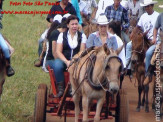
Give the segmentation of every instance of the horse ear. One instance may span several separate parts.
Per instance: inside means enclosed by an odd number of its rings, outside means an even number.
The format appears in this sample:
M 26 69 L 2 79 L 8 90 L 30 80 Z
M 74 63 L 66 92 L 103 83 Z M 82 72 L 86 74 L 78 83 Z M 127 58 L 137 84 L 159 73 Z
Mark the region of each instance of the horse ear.
M 119 54 L 122 50 L 124 46 L 124 42 L 123 45 L 116 50 L 116 54 L 119 55 Z
M 106 42 L 103 46 L 103 48 L 106 54 L 109 55 L 110 54 L 110 50 L 108 48 Z

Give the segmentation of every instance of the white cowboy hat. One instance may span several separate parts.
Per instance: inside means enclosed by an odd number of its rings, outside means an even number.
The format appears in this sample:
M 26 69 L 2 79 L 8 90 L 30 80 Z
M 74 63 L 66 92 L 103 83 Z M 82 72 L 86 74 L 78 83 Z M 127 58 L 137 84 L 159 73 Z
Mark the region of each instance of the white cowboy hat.
M 53 21 L 53 22 L 57 20 L 60 24 L 61 22 L 63 17 L 60 15 L 58 14 L 54 16 Z
M 107 17 L 103 14 L 104 15 L 99 15 L 99 16 L 96 21 L 96 24 L 103 25 L 105 25 L 109 23 Z
M 163 5 L 159 5 L 159 8 L 163 8 Z
M 64 14 L 63 17 L 64 19 L 64 17 L 67 18 L 72 14 L 66 13 L 68 14 Z
M 144 0 L 144 2 L 139 4 L 141 5 L 140 6 L 144 7 L 149 5 L 158 3 L 158 1 L 148 0 Z

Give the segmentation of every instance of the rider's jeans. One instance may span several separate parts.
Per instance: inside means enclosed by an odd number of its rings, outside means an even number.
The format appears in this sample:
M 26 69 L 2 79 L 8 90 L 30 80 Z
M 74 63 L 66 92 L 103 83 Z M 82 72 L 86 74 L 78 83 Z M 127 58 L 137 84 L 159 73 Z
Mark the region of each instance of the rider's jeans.
M 146 52 L 145 66 L 145 67 L 146 73 L 150 64 L 151 59 L 156 46 L 157 45 L 152 45 Z
M 126 64 L 127 69 L 131 69 L 131 61 L 129 65 L 128 64 L 130 59 L 131 58 L 132 46 L 132 41 L 131 41 L 127 43 L 126 48 Z M 128 66 L 127 68 L 127 64 Z
M 65 63 L 61 60 L 59 59 L 55 59 L 53 66 L 54 64 L 54 71 L 55 77 L 57 82 L 63 82 L 64 80 L 64 71 L 65 71 L 67 67 Z
M 1 47 L 3 52 L 6 59 L 10 58 L 9 48 L 6 43 L 6 42 L 0 32 L 0 47 Z

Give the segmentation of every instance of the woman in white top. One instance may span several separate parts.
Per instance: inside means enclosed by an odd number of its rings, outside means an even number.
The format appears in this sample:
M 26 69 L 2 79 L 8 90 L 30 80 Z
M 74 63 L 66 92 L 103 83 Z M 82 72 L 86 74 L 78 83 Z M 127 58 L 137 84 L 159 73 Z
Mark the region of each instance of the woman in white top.
M 122 46 L 123 44 L 123 42 L 120 37 L 121 35 L 121 26 L 120 22 L 112 21 L 108 24 L 108 31 L 116 37 L 117 43 L 118 44 L 118 48 Z M 118 56 L 119 56 L 123 63 L 125 69 L 126 65 L 125 52 L 124 46 L 121 52 L 120 52 Z
M 79 20 L 77 16 L 72 15 L 67 18 L 67 24 L 68 30 L 62 33 L 60 33 L 57 41 L 57 45 L 56 52 L 58 59 L 55 59 L 54 64 L 54 72 L 58 88 L 59 91 L 56 97 L 61 97 L 63 95 L 64 89 L 64 72 L 69 65 L 72 58 L 72 57 L 80 51 L 84 50 L 85 48 L 85 44 L 87 39 L 86 38 L 85 34 L 78 31 L 78 24 Z

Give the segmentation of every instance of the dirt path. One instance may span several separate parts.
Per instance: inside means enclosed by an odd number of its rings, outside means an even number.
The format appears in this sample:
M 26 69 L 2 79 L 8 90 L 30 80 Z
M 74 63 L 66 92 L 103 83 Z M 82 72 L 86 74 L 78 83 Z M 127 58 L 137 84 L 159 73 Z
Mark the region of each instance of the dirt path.
M 150 84 L 149 99 L 149 113 L 146 113 L 144 109 L 140 109 L 142 110 L 140 112 L 136 112 L 137 102 L 138 97 L 137 86 L 135 89 L 134 84 L 135 80 L 133 77 L 133 82 L 131 83 L 128 78 L 129 77 L 125 77 L 123 84 L 123 88 L 126 89 L 129 102 L 129 122 L 156 122 L 154 113 L 151 106 L 152 102 L 152 84 Z M 47 114 L 47 121 L 45 122 L 64 122 L 64 120 L 62 117 L 61 119 L 58 117 L 52 116 L 49 114 Z M 68 118 L 67 121 L 70 122 L 74 122 L 74 118 Z M 110 120 L 109 121 L 110 122 L 114 122 L 114 119 Z M 105 120 L 100 121 L 103 122 L 108 122 L 108 120 L 107 121 Z M 161 121 L 163 122 L 163 120 Z

